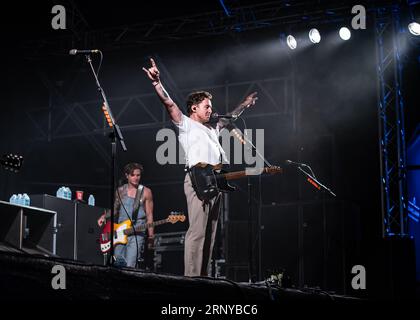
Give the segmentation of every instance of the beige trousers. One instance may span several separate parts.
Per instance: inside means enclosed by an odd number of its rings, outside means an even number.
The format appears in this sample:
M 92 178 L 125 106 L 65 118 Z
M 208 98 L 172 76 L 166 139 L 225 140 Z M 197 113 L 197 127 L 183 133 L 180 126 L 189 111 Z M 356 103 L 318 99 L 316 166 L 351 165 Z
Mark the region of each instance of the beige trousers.
M 189 229 L 186 234 L 185 242 L 184 261 L 184 276 L 207 276 L 209 273 L 211 258 L 215 239 L 220 206 L 222 196 L 220 194 L 214 198 L 208 203 L 204 204 L 197 196 L 193 188 L 189 174 L 187 172 L 184 182 L 184 191 L 186 196 L 188 208 Z

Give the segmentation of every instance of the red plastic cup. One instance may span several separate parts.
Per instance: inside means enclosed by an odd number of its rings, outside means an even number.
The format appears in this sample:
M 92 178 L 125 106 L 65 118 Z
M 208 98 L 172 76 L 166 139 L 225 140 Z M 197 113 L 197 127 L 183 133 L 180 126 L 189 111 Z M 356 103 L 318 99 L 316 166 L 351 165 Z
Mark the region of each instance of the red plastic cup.
M 83 200 L 83 191 L 76 191 L 76 199 L 79 200 Z

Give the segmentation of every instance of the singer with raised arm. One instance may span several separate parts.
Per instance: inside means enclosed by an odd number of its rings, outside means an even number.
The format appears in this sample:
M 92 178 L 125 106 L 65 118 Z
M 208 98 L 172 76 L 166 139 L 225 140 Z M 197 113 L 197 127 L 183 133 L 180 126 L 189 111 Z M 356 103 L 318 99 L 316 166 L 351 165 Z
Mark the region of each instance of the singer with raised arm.
M 196 166 L 210 165 L 216 167 L 221 165 L 222 161 L 228 162 L 218 139 L 220 132 L 229 122 L 220 116 L 215 125 L 210 124 L 212 113 L 212 95 L 205 91 L 197 91 L 189 94 L 186 105 L 188 116 L 184 115 L 163 86 L 160 79 L 160 73 L 154 60 L 150 59 L 151 66 L 143 69 L 150 80 L 159 98 L 165 107 L 172 121 L 179 132 L 178 139 L 185 152 L 187 172 L 184 182 L 184 191 L 186 196 L 188 209 L 189 227 L 185 237 L 184 270 L 185 276 L 208 276 L 216 232 L 218 216 L 222 197 L 220 192 L 209 199 L 205 199 L 196 193 L 197 183 L 190 170 Z M 228 115 L 238 115 L 245 109 L 255 104 L 257 97 L 255 92 L 246 97 L 242 103 Z

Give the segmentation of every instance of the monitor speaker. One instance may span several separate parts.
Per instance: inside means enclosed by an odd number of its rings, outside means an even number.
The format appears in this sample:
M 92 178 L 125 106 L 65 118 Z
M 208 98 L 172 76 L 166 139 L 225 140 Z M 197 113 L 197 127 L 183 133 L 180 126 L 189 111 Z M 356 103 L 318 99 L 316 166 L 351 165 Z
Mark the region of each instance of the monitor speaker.
M 97 221 L 104 211 L 104 209 L 99 207 L 90 206 L 84 203 L 76 203 L 76 211 L 77 215 L 76 220 L 76 260 L 97 264 L 103 264 L 103 256 L 101 253 L 99 239 L 101 231 L 100 227 L 97 225 Z
M 42 195 L 30 195 L 31 202 L 34 206 L 47 209 L 52 210 L 57 212 L 57 230 L 56 253 L 59 257 L 96 264 L 104 264 L 104 259 L 100 251 L 99 239 L 101 230 L 97 224 L 97 220 L 104 211 L 103 208 L 88 205 L 82 202 L 58 198 L 54 196 L 44 194 Z
M 75 203 L 72 201 L 45 194 L 40 195 L 30 195 L 31 202 L 31 206 L 52 210 L 57 212 L 56 254 L 60 257 L 67 259 L 75 259 Z

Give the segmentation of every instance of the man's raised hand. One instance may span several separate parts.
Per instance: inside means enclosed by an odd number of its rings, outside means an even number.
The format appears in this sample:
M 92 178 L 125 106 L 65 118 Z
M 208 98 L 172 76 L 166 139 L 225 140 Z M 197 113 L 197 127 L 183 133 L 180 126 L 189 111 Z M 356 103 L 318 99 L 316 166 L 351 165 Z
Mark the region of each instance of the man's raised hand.
M 252 93 L 246 97 L 243 103 L 246 109 L 247 108 L 255 104 L 257 99 L 259 98 L 257 96 L 257 92 L 254 92 Z
M 150 58 L 151 66 L 151 67 L 147 69 L 143 67 L 142 69 L 145 71 L 148 76 L 150 80 L 154 81 L 159 82 L 159 75 L 160 73 L 153 58 Z

